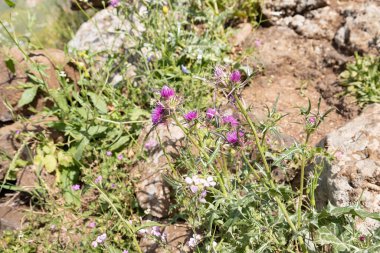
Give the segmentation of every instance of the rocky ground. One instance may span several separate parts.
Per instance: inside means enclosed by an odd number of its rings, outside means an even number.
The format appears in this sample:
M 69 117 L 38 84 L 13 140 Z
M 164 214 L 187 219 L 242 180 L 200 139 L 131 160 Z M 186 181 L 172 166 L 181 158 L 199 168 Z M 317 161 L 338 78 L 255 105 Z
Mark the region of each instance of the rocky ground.
M 339 152 L 339 159 L 326 171 L 321 180 L 324 191 L 320 193 L 320 203 L 330 201 L 337 205 L 345 205 L 355 203 L 361 195 L 361 201 L 367 209 L 373 212 L 380 212 L 380 156 L 378 146 L 380 142 L 380 109 L 378 105 L 365 109 L 363 114 L 357 118 L 361 110 L 351 98 L 337 96 L 342 90 L 339 84 L 339 74 L 347 62 L 353 59 L 354 52 L 379 55 L 380 51 L 380 5 L 378 1 L 352 1 L 320 0 L 308 1 L 292 0 L 288 1 L 268 0 L 263 5 L 262 12 L 265 20 L 260 28 L 254 29 L 248 24 L 239 25 L 235 38 L 231 42 L 238 48 L 254 48 L 255 54 L 246 58 L 245 64 L 260 72 L 244 89 L 243 98 L 246 103 L 252 105 L 258 120 L 265 117 L 265 105 L 272 106 L 278 96 L 279 112 L 289 115 L 279 123 L 282 132 L 298 141 L 302 141 L 303 126 L 298 115 L 299 107 L 306 106 L 309 98 L 313 108 L 317 108 L 318 98 L 322 97 L 321 110 L 326 112 L 331 106 L 335 109 L 322 125 L 318 133 L 312 137 L 311 143 L 324 145 L 333 153 Z M 165 186 L 160 174 L 162 152 L 156 150 L 145 164 L 141 164 L 132 171 L 140 180 L 136 194 L 143 209 L 152 209 L 154 217 L 161 218 L 166 216 L 170 198 L 169 189 Z M 36 120 L 36 126 L 25 126 L 19 123 L 13 123 L 12 113 L 0 102 L 0 144 L 2 151 L 12 158 L 19 150 L 20 144 L 14 143 L 14 137 L 20 128 L 39 126 L 41 120 Z M 22 64 L 22 57 L 18 55 L 21 65 L 11 74 L 4 65 L 4 58 L 0 58 L 0 91 L 3 101 L 7 101 L 15 107 L 22 93 L 14 89 L 17 82 L 26 80 L 25 72 L 28 66 Z M 6 227 L 18 228 L 20 212 L 11 208 L 18 205 L 3 196 L 0 206 L 0 229 Z M 45 64 L 53 70 L 55 64 L 63 64 L 68 76 L 75 80 L 75 73 L 66 61 L 55 61 L 56 56 L 63 53 L 55 51 L 33 52 L 31 57 L 37 61 Z M 84 47 L 96 49 L 99 41 L 91 37 L 82 37 L 94 27 L 88 23 L 83 25 L 69 45 L 80 49 Z M 106 9 L 99 12 L 93 19 L 109 20 L 108 26 L 121 22 L 113 16 L 112 11 Z M 186 239 L 189 231 L 185 224 L 164 228 L 173 231 Z M 0 167 L 0 180 L 2 180 L 9 163 L 1 162 Z M 368 220 L 365 229 L 380 225 Z M 148 242 L 143 242 L 144 247 L 156 247 Z M 52 77 L 48 83 L 54 87 L 56 81 Z M 176 136 L 175 142 L 183 137 L 180 131 Z M 34 103 L 43 105 L 43 99 L 39 98 Z M 124 38 L 117 37 L 118 47 Z M 162 139 L 168 138 L 162 128 Z M 9 212 L 15 212 L 14 216 L 9 217 Z M 141 166 L 152 170 L 141 170 Z M 105 35 L 106 40 L 110 39 L 110 35 Z M 153 187 L 146 190 L 148 184 Z M 125 27 L 129 32 L 131 27 Z M 167 232 L 169 237 L 173 233 Z M 106 31 L 112 31 L 112 27 Z

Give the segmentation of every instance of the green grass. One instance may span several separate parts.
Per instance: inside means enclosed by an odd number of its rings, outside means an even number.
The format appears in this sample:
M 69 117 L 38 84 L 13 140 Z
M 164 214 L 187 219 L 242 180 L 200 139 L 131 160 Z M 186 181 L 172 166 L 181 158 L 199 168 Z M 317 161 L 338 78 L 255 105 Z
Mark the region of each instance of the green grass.
M 374 56 L 359 56 L 357 53 L 353 62 L 347 64 L 346 68 L 347 69 L 340 74 L 341 81 L 341 85 L 346 88 L 345 94 L 355 97 L 359 106 L 363 107 L 368 104 L 380 102 L 380 57 Z
M 362 211 L 359 206 L 343 208 L 329 206 L 322 210 L 316 210 L 315 191 L 323 165 L 316 162 L 322 157 L 328 162 L 334 158 L 323 149 L 308 145 L 308 140 L 328 114 L 309 107 L 299 110 L 304 119 L 306 138 L 303 143 L 281 149 L 272 147 L 277 131 L 276 123 L 282 119 L 275 106 L 268 110 L 268 120 L 259 124 L 251 121 L 240 99 L 242 83 L 229 81 L 230 70 L 245 69 L 239 62 L 239 55 L 234 55 L 227 40 L 232 29 L 229 25 L 243 20 L 253 22 L 259 18 L 257 1 L 169 1 L 168 11 L 159 3 L 146 4 L 149 15 L 140 18 L 146 29 L 139 37 L 131 37 L 134 46 L 126 52 L 107 52 L 107 60 L 100 71 L 95 64 L 96 55 L 89 52 L 77 52 L 73 59 L 81 74 L 77 87 L 64 76 L 60 76 L 60 88 L 56 90 L 49 89 L 43 80 L 32 76 L 21 103 L 29 105 L 37 89 L 54 105 L 39 114 L 58 118 L 48 126 L 61 136 L 55 142 L 45 133 L 22 132 L 18 137 L 21 142 L 33 147 L 35 152 L 33 161 L 16 161 L 7 175 L 13 175 L 26 164 L 35 166 L 38 176 L 44 170 L 56 177 L 53 186 L 40 179 L 38 187 L 30 193 L 33 210 L 28 214 L 26 226 L 20 231 L 8 231 L 1 235 L 0 252 L 124 252 L 140 252 L 138 244 L 138 231 L 145 227 L 160 226 L 159 221 L 143 225 L 141 219 L 149 217 L 138 204 L 134 191 L 134 180 L 128 172 L 137 163 L 145 160 L 149 154 L 143 148 L 140 136 L 143 126 L 150 122 L 151 109 L 160 101 L 165 107 L 164 119 L 181 127 L 187 136 L 184 145 L 178 148 L 179 153 L 165 168 L 164 178 L 172 187 L 175 200 L 171 208 L 171 216 L 165 221 L 172 223 L 179 221 L 188 223 L 193 231 L 201 235 L 193 252 L 359 252 L 365 249 L 373 253 L 379 245 L 379 233 L 375 231 L 361 240 L 361 234 L 353 228 L 354 217 L 370 217 L 379 220 L 380 216 Z M 209 107 L 219 108 L 227 103 L 222 94 L 230 94 L 229 99 L 235 103 L 235 113 L 240 115 L 241 120 L 238 128 L 223 123 L 222 114 L 207 120 L 204 111 Z M 287 183 L 277 183 L 270 174 L 275 167 L 285 172 L 290 165 L 301 172 L 303 184 L 294 189 Z M 216 186 L 204 186 L 208 193 L 204 197 L 201 191 L 192 192 L 186 178 L 196 176 L 206 179 L 211 176 Z M 177 96 L 168 100 L 160 99 L 159 90 L 166 84 L 175 89 Z M 133 2 L 118 9 L 119 15 L 136 13 L 137 2 Z M 199 118 L 187 124 L 182 113 L 197 109 Z M 244 132 L 236 144 L 228 143 L 227 136 L 235 130 Z M 226 66 L 223 77 L 217 80 L 214 75 L 215 66 Z M 116 72 L 125 78 L 115 86 L 109 83 Z M 306 164 L 316 163 L 311 177 L 305 177 Z M 91 245 L 104 232 L 108 238 L 95 248 Z M 132 63 L 135 67 L 135 77 L 126 78 Z M 81 190 L 73 190 L 72 185 L 81 185 Z M 37 65 L 35 70 L 42 73 L 44 69 Z M 146 235 L 159 242 L 158 236 Z M 184 73 L 180 66 L 185 66 L 189 73 Z M 101 175 L 102 181 L 94 183 Z M 202 183 L 193 183 L 200 188 Z M 93 222 L 97 224 L 93 227 L 88 226 Z

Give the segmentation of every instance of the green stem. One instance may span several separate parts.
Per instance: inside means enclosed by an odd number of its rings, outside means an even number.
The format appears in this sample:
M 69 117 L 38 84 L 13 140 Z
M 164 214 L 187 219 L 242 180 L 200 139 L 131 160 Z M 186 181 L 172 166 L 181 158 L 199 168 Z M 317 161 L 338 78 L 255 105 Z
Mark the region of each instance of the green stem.
M 261 159 L 263 162 L 266 172 L 267 170 L 268 177 L 270 177 L 271 173 L 271 171 L 266 159 L 265 154 L 255 127 L 253 123 L 243 105 L 241 101 L 237 95 L 234 91 L 233 95 L 238 106 L 240 112 L 241 112 L 248 123 L 254 136 L 255 140 L 255 142 L 259 151 Z M 294 224 L 291 220 L 289 214 L 281 200 L 278 196 L 275 196 L 274 198 L 290 227 L 294 233 L 297 233 L 297 229 Z M 298 236 L 297 238 L 303 251 L 307 253 L 307 250 L 302 237 Z M 269 181 L 269 182 L 272 189 L 276 189 L 273 181 L 271 177 Z
M 303 156 L 301 162 L 301 177 L 299 193 L 298 205 L 297 212 L 297 227 L 298 229 L 301 225 L 301 216 L 302 218 L 301 212 L 303 197 L 304 185 L 305 169 L 306 161 L 305 156 Z
M 200 152 L 207 160 L 210 160 L 210 157 L 207 152 L 203 150 L 199 144 L 188 132 L 179 121 L 176 114 L 174 114 L 173 118 L 175 121 L 178 127 L 182 130 L 192 143 Z M 221 188 L 224 196 L 226 197 L 227 196 L 227 192 L 224 183 L 224 181 L 219 172 L 210 162 L 209 166 L 213 169 L 216 174 Z
M 135 235 L 135 230 L 133 226 L 126 220 L 124 218 L 120 213 L 113 203 L 108 197 L 97 185 L 93 184 L 92 184 L 103 196 L 107 202 L 108 202 L 119 217 L 127 226 L 128 229 L 132 236 L 133 242 L 135 244 L 136 250 L 140 253 L 142 253 L 138 242 Z

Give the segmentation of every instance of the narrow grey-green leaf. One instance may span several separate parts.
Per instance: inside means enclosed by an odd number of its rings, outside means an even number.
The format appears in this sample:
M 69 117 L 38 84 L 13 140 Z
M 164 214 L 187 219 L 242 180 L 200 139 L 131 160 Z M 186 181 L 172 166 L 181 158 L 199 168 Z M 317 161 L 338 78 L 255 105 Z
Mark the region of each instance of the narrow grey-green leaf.
M 108 112 L 108 108 L 106 103 L 104 99 L 100 96 L 92 92 L 88 92 L 88 94 L 90 97 L 93 104 L 98 110 L 101 114 L 106 114 Z
M 36 86 L 34 87 L 32 87 L 25 90 L 24 91 L 19 101 L 18 102 L 18 107 L 21 107 L 32 102 L 34 99 L 37 93 L 38 87 Z

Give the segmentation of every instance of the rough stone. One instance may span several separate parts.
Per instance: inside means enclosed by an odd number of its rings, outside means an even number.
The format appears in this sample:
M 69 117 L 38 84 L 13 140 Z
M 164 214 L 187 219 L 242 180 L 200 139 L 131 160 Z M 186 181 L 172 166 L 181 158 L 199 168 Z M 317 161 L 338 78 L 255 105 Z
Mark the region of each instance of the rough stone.
M 346 16 L 345 22 L 343 26 L 339 28 L 334 38 L 334 41 L 339 49 L 347 53 L 352 54 L 356 51 L 363 53 L 367 53 L 380 54 L 380 6 L 375 3 L 367 3 L 369 4 L 363 5 L 359 8 L 355 5 L 354 8 L 344 10 L 343 15 Z
M 143 26 L 135 16 L 129 16 L 117 15 L 117 10 L 114 8 L 107 8 L 97 13 L 88 21 L 81 25 L 73 39 L 68 44 L 69 49 L 72 50 L 84 51 L 88 50 L 94 53 L 109 52 L 109 51 L 113 52 L 128 48 L 133 46 L 133 41 L 129 39 L 129 36 L 138 37 L 144 30 Z
M 319 207 L 325 206 L 329 200 L 333 205 L 342 206 L 352 205 L 358 202 L 368 211 L 373 212 L 380 212 L 380 104 L 374 104 L 366 108 L 361 115 L 348 123 L 339 129 L 329 134 L 321 141 L 320 145 L 326 147 L 329 152 L 335 154 L 336 159 L 332 163 L 327 165 L 322 173 L 317 193 L 317 199 Z M 357 221 L 357 226 L 364 234 L 369 231 L 373 231 L 380 226 L 380 222 L 368 218 L 363 221 Z
M 303 15 L 298 14 L 294 16 L 284 18 L 280 23 L 284 25 L 288 26 L 293 29 L 299 34 L 308 38 L 321 39 L 325 39 L 332 40 L 342 21 L 342 18 L 337 11 L 327 5 L 326 7 L 321 8 L 308 12 Z
M 190 239 L 193 233 L 191 229 L 188 225 L 184 224 L 175 224 L 167 226 L 160 229 L 161 234 L 165 235 L 163 240 L 159 243 L 152 238 L 145 236 L 140 240 L 140 246 L 143 252 L 150 253 L 165 253 L 169 252 L 174 253 L 180 253 L 191 252 L 190 247 L 186 246 L 186 242 Z M 148 230 L 147 233 L 149 234 L 151 230 Z
M 327 5 L 327 0 L 269 0 L 263 2 L 262 8 L 262 12 L 267 19 L 270 23 L 275 24 L 284 17 L 293 16 L 297 14 L 303 14 L 304 12 L 312 10 L 323 7 Z
M 170 157 L 178 156 L 178 149 L 181 145 L 181 141 L 184 137 L 184 134 L 180 128 L 174 124 L 168 123 L 167 125 L 163 124 L 158 125 L 155 130 L 151 131 L 146 143 L 144 144 L 149 150 L 149 156 L 146 161 L 140 163 L 132 170 L 131 174 L 136 182 L 135 187 L 135 191 L 137 199 L 141 207 L 155 217 L 159 218 L 168 217 L 171 198 L 170 193 L 170 189 L 163 177 L 162 177 L 169 165 L 163 150 L 159 144 L 158 137 L 161 141 L 162 145 L 165 149 L 166 154 Z M 145 137 L 151 128 L 149 125 L 143 132 L 141 136 Z
M 16 207 L 0 205 L 0 231 L 9 230 L 16 230 L 21 228 L 22 226 L 22 220 L 25 215 L 25 213 L 24 213 Z

